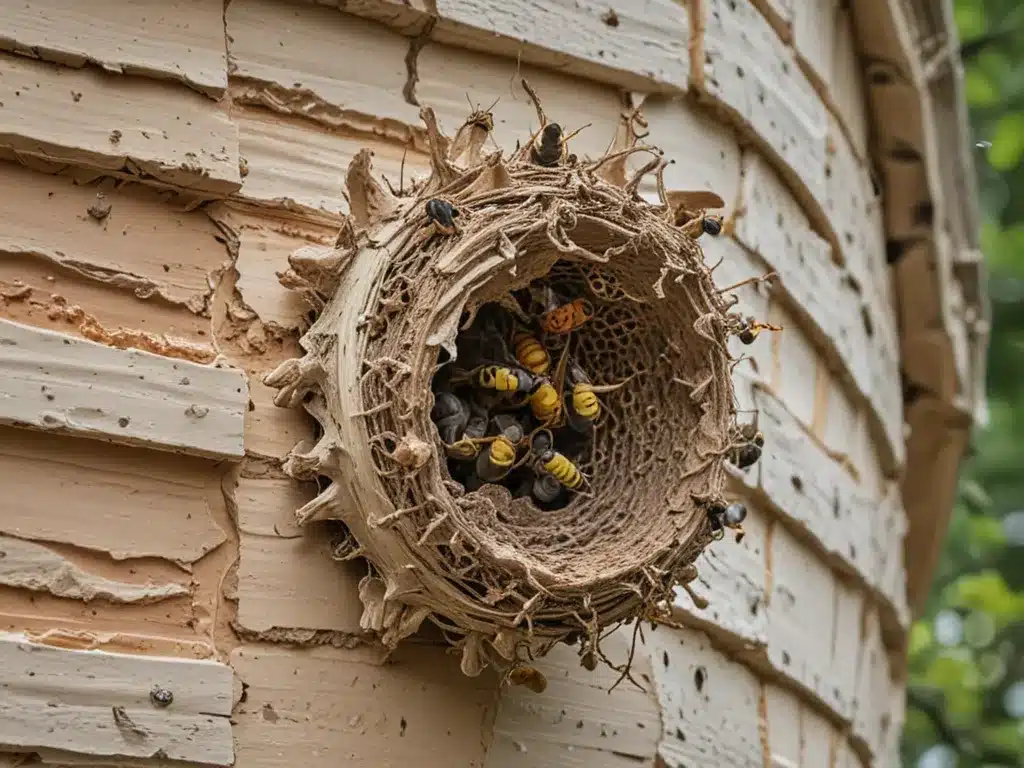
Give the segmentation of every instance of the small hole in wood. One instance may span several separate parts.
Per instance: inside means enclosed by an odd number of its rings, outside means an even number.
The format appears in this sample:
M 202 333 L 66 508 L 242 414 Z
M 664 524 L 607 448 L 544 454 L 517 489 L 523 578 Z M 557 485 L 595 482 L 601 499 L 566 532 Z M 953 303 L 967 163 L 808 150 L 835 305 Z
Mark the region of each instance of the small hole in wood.
M 663 655 L 663 666 L 668 667 L 670 662 L 668 652 L 664 650 Z
M 868 337 L 872 338 L 874 333 L 873 324 L 869 310 L 866 306 L 862 306 L 861 311 L 862 319 L 865 331 Z
M 744 78 L 745 74 L 744 70 L 741 66 L 737 66 L 736 69 L 736 73 L 739 78 Z
M 894 78 L 891 72 L 886 69 L 876 67 L 869 72 L 869 80 L 871 84 L 881 86 L 890 85 L 894 83 Z
M 791 483 L 794 489 L 799 492 L 803 492 L 803 482 L 801 478 L 794 474 L 791 478 Z
M 934 204 L 930 201 L 921 201 L 914 206 L 913 215 L 914 221 L 916 225 L 926 227 L 932 226 L 934 219 Z
M 918 163 L 922 162 L 922 157 L 919 151 L 905 142 L 899 141 L 888 152 L 889 158 L 897 162 L 910 163 Z
M 694 673 L 694 683 L 698 692 L 702 692 L 707 676 L 706 670 L 702 666 L 698 666 Z
M 782 661 L 785 666 L 789 666 L 791 662 L 791 658 L 789 653 L 786 651 L 782 651 Z

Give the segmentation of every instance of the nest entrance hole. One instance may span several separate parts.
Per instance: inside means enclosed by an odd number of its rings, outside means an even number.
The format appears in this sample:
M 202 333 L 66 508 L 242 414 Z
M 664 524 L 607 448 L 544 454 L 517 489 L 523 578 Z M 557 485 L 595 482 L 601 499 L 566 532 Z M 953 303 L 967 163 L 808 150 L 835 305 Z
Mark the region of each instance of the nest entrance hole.
M 447 474 L 482 501 L 464 523 L 486 539 L 503 542 L 533 560 L 535 565 L 567 578 L 583 580 L 612 572 L 675 539 L 687 521 L 664 513 L 670 499 L 686 492 L 686 469 L 701 460 L 692 438 L 703 414 L 684 383 L 710 377 L 705 339 L 691 338 L 697 315 L 682 286 L 674 286 L 661 298 L 654 294 L 659 274 L 639 260 L 631 263 L 593 264 L 560 260 L 546 275 L 509 295 L 520 311 L 510 311 L 508 300 L 481 305 L 471 325 L 457 335 L 457 360 L 441 366 L 432 383 L 434 394 L 447 393 L 488 408 L 488 437 L 501 431 L 493 416 L 501 411 L 519 423 L 525 436 L 542 426 L 526 400 L 516 409 L 511 398 L 461 380 L 466 373 L 487 365 L 524 369 L 513 342 L 516 331 L 530 334 L 549 353 L 549 369 L 541 377 L 553 382 L 562 351 L 568 347 L 567 360 L 596 386 L 623 384 L 615 391 L 599 393 L 600 415 L 590 430 L 577 431 L 567 424 L 551 431 L 555 448 L 587 478 L 577 491 L 562 487 L 554 500 L 538 499 L 532 488 L 538 475 L 527 441 L 517 448 L 515 469 L 491 483 L 478 477 L 477 460 L 447 459 Z M 553 294 L 562 303 L 584 298 L 594 314 L 569 334 L 544 333 L 540 322 Z M 572 379 L 567 375 L 561 408 L 571 409 Z

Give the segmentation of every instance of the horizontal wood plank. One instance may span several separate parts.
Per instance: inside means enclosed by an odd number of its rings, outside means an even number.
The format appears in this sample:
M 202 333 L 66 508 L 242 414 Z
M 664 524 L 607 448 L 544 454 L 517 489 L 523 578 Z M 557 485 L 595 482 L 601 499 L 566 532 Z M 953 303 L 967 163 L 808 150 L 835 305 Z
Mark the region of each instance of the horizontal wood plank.
M 236 0 L 226 10 L 232 76 L 269 87 L 263 98 L 273 100 L 313 119 L 321 118 L 327 122 L 407 140 L 413 136 L 412 127 L 420 128 L 419 109 L 402 98 L 407 76 L 405 62 L 409 39 L 383 25 L 326 7 L 270 0 Z M 323 56 L 329 50 L 345 51 L 343 55 Z M 246 100 L 257 99 L 256 93 L 248 93 Z
M 125 292 L 125 299 L 159 299 L 200 313 L 206 308 L 211 291 L 210 278 L 228 258 L 216 227 L 201 211 L 185 212 L 162 199 L 158 191 L 138 185 L 124 185 L 117 189 L 111 180 L 96 185 L 78 185 L 65 177 L 45 175 L 11 163 L 0 163 L 0 216 L 7 224 L 0 233 L 0 271 L 9 280 L 19 279 L 19 270 L 6 264 L 8 255 L 39 264 L 41 268 Z M 174 327 L 151 327 L 151 315 L 160 313 L 159 301 L 144 305 L 131 303 L 135 318 L 124 312 L 133 327 L 161 332 L 178 330 Z M 85 304 L 83 310 L 103 314 L 103 307 Z M 60 286 L 51 286 L 51 293 L 62 293 Z
M 348 205 L 344 196 L 344 179 L 349 163 L 362 148 L 373 150 L 373 171 L 377 178 L 383 173 L 398 189 L 404 151 L 400 145 L 340 131 L 328 132 L 317 126 L 286 119 L 265 110 L 248 109 L 235 111 L 241 142 L 241 149 L 248 171 L 238 197 L 268 207 L 338 216 L 348 214 Z M 426 155 L 410 151 L 405 159 L 404 178 L 407 182 L 416 174 L 422 177 L 429 173 L 429 161 Z
M 0 49 L 24 54 L 74 67 L 95 64 L 108 71 L 179 80 L 210 96 L 219 97 L 227 87 L 227 67 L 224 39 L 224 13 L 220 6 L 207 0 L 142 0 L 127 4 L 114 0 L 93 0 L 86 8 L 74 0 L 34 0 L 9 4 L 0 35 Z
M 773 530 L 771 547 L 772 581 L 767 611 L 768 661 L 774 669 L 819 700 L 842 719 L 852 718 L 852 702 L 843 697 L 832 672 L 832 651 L 831 642 L 836 610 L 836 579 L 828 567 L 781 525 Z M 810 616 L 814 621 L 817 631 L 808 631 Z
M 247 698 L 234 712 L 238 765 L 250 768 L 290 768 L 299 754 L 309 768 L 348 766 L 414 765 L 429 768 L 483 765 L 485 750 L 480 728 L 490 731 L 495 712 L 497 680 L 490 672 L 471 679 L 460 672 L 457 658 L 434 646 L 407 644 L 400 646 L 387 665 L 382 665 L 372 649 L 345 650 L 332 648 L 294 649 L 279 647 L 240 647 L 232 652 L 230 663 L 247 688 Z
M 527 62 L 638 90 L 665 89 L 686 90 L 689 82 L 688 40 L 690 27 L 686 6 L 671 0 L 650 0 L 642 4 L 620 3 L 613 7 L 592 3 L 583 4 L 568 0 L 514 0 L 503 2 L 492 0 L 437 0 L 429 4 L 442 21 L 432 33 L 432 37 L 441 42 L 490 51 L 514 58 L 520 53 Z
M 744 524 L 745 537 L 738 544 L 732 535 L 710 545 L 696 561 L 699 577 L 689 585 L 697 595 L 707 600 L 710 604 L 704 609 L 698 609 L 685 589 L 679 587 L 675 591 L 675 607 L 686 615 L 685 621 L 712 635 L 734 643 L 738 641 L 756 646 L 764 646 L 767 641 L 766 627 L 767 533 L 769 519 L 763 513 L 747 501 L 748 515 Z
M 158 757 L 226 767 L 234 762 L 230 718 L 232 703 L 232 672 L 229 666 L 209 661 L 136 656 L 95 651 L 66 650 L 32 643 L 20 635 L 0 633 L 0 686 L 6 694 L 0 701 L 0 746 L 9 749 L 57 749 L 98 758 Z M 174 700 L 165 708 L 155 706 L 149 697 L 155 686 L 170 691 Z
M 0 365 L 5 383 L 5 397 L 0 402 L 0 423 L 72 434 L 91 438 L 215 458 L 240 458 L 243 454 L 244 414 L 248 399 L 245 375 L 240 371 L 174 360 L 138 350 L 122 350 L 0 319 Z
M 24 539 L 64 543 L 109 554 L 114 560 L 153 557 L 184 563 L 195 562 L 227 540 L 210 511 L 221 498 L 220 476 L 206 460 L 111 444 L 99 452 L 92 441 L 0 426 L 0 474 L 7 492 L 0 516 L 0 531 Z
M 142 78 L 128 78 L 89 69 L 72 69 L 2 53 L 0 65 L 0 147 L 30 158 L 65 164 L 190 191 L 203 196 L 223 196 L 240 188 L 237 128 L 217 104 L 184 86 Z

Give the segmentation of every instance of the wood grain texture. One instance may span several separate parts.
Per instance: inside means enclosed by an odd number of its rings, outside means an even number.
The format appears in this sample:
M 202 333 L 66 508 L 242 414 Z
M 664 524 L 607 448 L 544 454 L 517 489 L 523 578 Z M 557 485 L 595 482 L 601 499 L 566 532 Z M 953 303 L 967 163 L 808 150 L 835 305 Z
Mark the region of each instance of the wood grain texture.
M 0 147 L 31 158 L 78 166 L 105 173 L 188 190 L 205 196 L 222 196 L 240 188 L 237 129 L 224 111 L 210 100 L 182 86 L 143 78 L 127 78 L 90 70 L 69 69 L 16 56 L 1 55 L 0 66 Z
M 248 397 L 245 377 L 240 371 L 173 360 L 138 350 L 121 350 L 0 319 L 0 367 L 4 372 L 6 396 L 0 403 L 0 424 L 9 424 L 214 458 L 240 458 L 243 454 L 244 413 Z
M 358 768 L 373 768 L 384 765 L 414 765 L 426 768 L 482 768 L 486 750 L 481 733 L 491 731 L 495 712 L 497 681 L 489 672 L 472 679 L 459 672 L 458 660 L 438 647 L 405 644 L 393 655 L 391 663 L 382 665 L 379 652 L 368 649 L 349 651 L 335 648 L 291 649 L 276 647 L 241 647 L 232 652 L 230 663 L 247 688 L 247 698 L 234 712 L 238 764 L 254 768 L 293 766 L 297 754 L 311 768 L 333 768 L 341 764 Z
M 650 656 L 655 689 L 662 711 L 662 737 L 657 754 L 668 765 L 698 765 L 710 768 L 764 768 L 764 754 L 759 725 L 760 682 L 751 672 L 713 649 L 706 635 L 699 632 L 664 627 L 648 636 L 646 646 Z
M 242 477 L 235 491 L 240 539 L 240 556 L 238 572 L 238 625 L 257 634 L 274 629 L 309 629 L 361 634 L 359 622 L 362 611 L 357 588 L 363 573 L 356 563 L 338 563 L 331 559 L 331 536 L 324 524 L 313 524 L 300 529 L 295 522 L 294 511 L 314 497 L 315 491 L 288 479 Z
M 528 62 L 637 90 L 667 89 L 684 90 L 688 87 L 690 65 L 688 52 L 689 20 L 684 6 L 671 0 L 651 0 L 642 4 L 618 3 L 612 6 L 595 2 L 516 0 L 498 3 L 491 0 L 435 0 L 433 10 L 444 21 L 432 32 L 432 37 L 441 42 L 490 51 L 514 58 L 521 50 Z
M 546 657 L 535 665 L 547 678 L 548 686 L 544 693 L 538 695 L 524 688 L 512 686 L 503 690 L 494 727 L 494 740 L 487 754 L 486 768 L 521 768 L 524 764 L 536 768 L 625 768 L 653 759 L 661 736 L 660 709 L 653 690 L 642 691 L 630 684 L 622 684 L 609 693 L 619 674 L 602 665 L 592 673 L 581 670 L 577 649 L 560 644 Z M 623 663 L 628 655 L 632 631 L 625 627 L 610 635 L 602 644 L 604 650 L 615 663 Z M 632 674 L 638 680 L 651 681 L 651 661 L 641 651 L 635 657 Z
M 219 97 L 227 87 L 227 66 L 224 42 L 224 10 L 208 0 L 144 0 L 127 5 L 116 0 L 91 1 L 87 10 L 74 0 L 34 0 L 10 4 L 5 15 L 5 25 L 0 35 L 0 49 L 76 67 L 94 64 L 108 71 L 181 81 L 210 96 Z
M 159 757 L 217 766 L 231 765 L 234 759 L 230 719 L 232 703 L 232 675 L 230 667 L 215 662 L 112 654 L 101 651 L 72 651 L 31 643 L 20 635 L 0 633 L 0 686 L 6 691 L 0 702 L 0 745 L 7 749 L 57 749 L 97 759 Z M 165 709 L 153 706 L 149 695 L 155 685 L 172 691 L 173 703 Z
M 827 115 L 825 106 L 797 64 L 794 54 L 787 48 L 774 29 L 749 0 L 708 0 L 705 4 L 704 66 L 697 85 L 739 121 L 751 137 L 756 138 L 783 162 L 788 174 L 805 189 L 809 200 L 820 204 L 825 198 L 825 158 Z
M 49 547 L 0 534 L 0 585 L 37 592 L 45 592 L 57 597 L 87 601 L 98 599 L 118 604 L 144 604 L 190 594 L 189 586 L 180 583 L 136 584 L 115 581 L 87 572 Z
M 196 313 L 204 311 L 211 293 L 210 276 L 224 265 L 226 254 L 215 227 L 201 211 L 186 213 L 164 201 L 157 191 L 140 185 L 125 185 L 117 189 L 111 181 L 81 187 L 65 177 L 44 175 L 10 163 L 0 163 L 0 215 L 7 223 L 0 235 L 1 271 L 8 280 L 19 279 L 19 269 L 7 266 L 8 256 L 39 263 L 43 269 L 123 291 L 126 298 L 157 299 L 181 305 Z M 161 313 L 160 301 L 133 306 L 133 313 L 125 313 L 133 328 L 174 332 L 179 327 L 153 327 L 152 315 Z M 100 222 L 89 213 L 89 209 L 101 204 L 110 208 Z M 103 314 L 100 306 L 86 304 L 84 310 Z M 61 293 L 60 287 L 51 287 L 51 293 Z
M 401 172 L 403 148 L 398 145 L 370 139 L 341 131 L 327 132 L 314 125 L 288 120 L 265 110 L 236 110 L 235 117 L 240 135 L 241 149 L 248 171 L 237 197 L 266 207 L 339 216 L 349 212 L 343 193 L 345 173 L 353 157 L 364 147 L 373 150 L 373 169 L 377 178 L 382 172 L 397 187 Z M 425 155 L 409 151 L 405 161 L 404 176 L 408 181 L 414 174 L 425 176 L 430 167 Z
M 221 497 L 219 474 L 205 460 L 110 444 L 100 451 L 92 441 L 0 426 L 0 477 L 7 490 L 0 515 L 0 532 L 24 539 L 65 543 L 108 554 L 115 560 L 155 556 L 182 563 L 194 563 L 227 539 L 210 512 Z
M 317 119 L 317 112 L 326 121 L 376 133 L 390 133 L 397 138 L 411 139 L 411 127 L 421 127 L 417 107 L 406 102 L 402 96 L 407 76 L 404 60 L 410 41 L 388 27 L 330 8 L 271 0 L 239 0 L 228 5 L 226 14 L 232 76 L 270 87 L 265 96 L 269 105 Z M 341 55 L 324 55 L 330 50 L 345 52 Z

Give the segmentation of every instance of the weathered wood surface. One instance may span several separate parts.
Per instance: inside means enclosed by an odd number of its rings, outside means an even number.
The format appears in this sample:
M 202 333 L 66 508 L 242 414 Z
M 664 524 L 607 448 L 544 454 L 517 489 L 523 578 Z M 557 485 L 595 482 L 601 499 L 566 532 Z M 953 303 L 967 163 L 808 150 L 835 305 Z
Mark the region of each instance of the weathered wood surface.
M 644 680 L 649 689 L 643 692 L 631 684 L 622 684 L 609 693 L 619 674 L 603 666 L 586 676 L 579 675 L 578 649 L 560 645 L 535 665 L 547 678 L 547 690 L 539 695 L 521 687 L 509 687 L 503 691 L 494 726 L 494 739 L 487 756 L 486 768 L 519 768 L 524 765 L 540 768 L 626 768 L 654 758 L 661 736 L 660 707 L 651 686 L 651 660 L 641 650 L 635 656 L 633 675 L 638 680 Z M 630 649 L 631 631 L 627 627 L 609 635 L 604 651 L 617 663 L 625 661 Z
M 72 651 L 31 643 L 19 634 L 2 633 L 0 641 L 0 746 L 9 750 L 45 748 L 61 750 L 97 758 L 158 757 L 219 766 L 231 765 L 234 759 L 230 718 L 232 704 L 232 675 L 230 667 L 215 662 L 134 656 L 96 651 Z M 171 691 L 174 699 L 168 708 L 155 707 L 149 696 L 155 686 Z
M 257 633 L 294 630 L 321 630 L 359 635 L 362 607 L 358 597 L 358 582 L 364 573 L 356 563 L 337 563 L 331 559 L 331 534 L 323 524 L 313 524 L 299 529 L 293 513 L 315 495 L 289 479 L 242 477 L 235 492 L 240 540 L 237 623 L 242 629 Z
M 818 207 L 825 199 L 825 168 L 827 117 L 826 109 L 798 65 L 795 56 L 749 0 L 707 0 L 704 20 L 705 32 L 702 44 L 703 70 L 695 79 L 698 86 L 739 121 L 752 137 L 757 137 L 766 150 L 776 155 L 794 180 L 805 190 L 806 202 Z
M 7 107 L 0 109 L 0 146 L 25 157 L 82 167 L 104 173 L 181 188 L 202 195 L 222 196 L 240 188 L 237 127 L 213 101 L 183 86 L 141 78 L 123 77 L 87 69 L 77 70 L 0 53 L 0 101 Z
M 116 188 L 110 181 L 80 186 L 65 177 L 44 175 L 10 163 L 0 163 L 0 215 L 6 223 L 0 236 L 0 280 L 33 279 L 26 265 L 32 262 L 42 274 L 34 293 L 63 294 L 70 304 L 81 304 L 84 310 L 109 322 L 141 324 L 147 330 L 165 331 L 196 327 L 186 338 L 199 341 L 198 319 L 179 312 L 162 327 L 155 321 L 171 316 L 163 301 L 200 314 L 209 304 L 211 277 L 227 260 L 223 246 L 216 242 L 217 230 L 201 211 L 187 212 L 169 206 L 156 190 L 131 184 Z M 101 287 L 109 289 L 102 296 L 121 293 L 120 299 L 105 298 L 102 306 L 116 302 L 121 311 L 104 314 L 100 301 L 77 301 L 65 284 L 96 296 Z M 13 304 L 0 309 L 0 316 L 13 311 Z M 135 300 L 162 299 L 142 305 Z M 16 257 L 21 262 L 16 269 L 11 263 Z
M 459 672 L 458 660 L 437 647 L 408 645 L 401 647 L 388 664 L 382 664 L 379 651 L 368 649 L 294 649 L 275 647 L 241 647 L 232 652 L 230 664 L 247 687 L 247 698 L 234 711 L 238 764 L 258 768 L 294 764 L 294 755 L 302 755 L 304 763 L 312 768 L 345 765 L 364 767 L 412 764 L 426 768 L 483 767 L 486 751 L 485 734 L 493 730 L 496 679 L 489 673 L 470 679 Z
M 495 2 L 491 0 L 436 0 L 431 10 L 446 22 L 433 32 L 433 37 L 443 42 L 480 50 L 493 50 L 514 57 L 525 45 L 531 55 L 527 58 L 550 69 L 565 71 L 639 90 L 666 88 L 685 90 L 688 84 L 690 61 L 687 42 L 690 25 L 685 6 L 670 0 L 654 0 L 641 4 L 620 3 L 613 8 L 594 3 L 581 4 L 568 0 Z
M 5 396 L 0 402 L 0 424 L 9 424 L 216 458 L 234 458 L 243 455 L 242 438 L 247 389 L 244 375 L 238 371 L 177 361 L 137 350 L 121 350 L 0 319 L 0 370 L 4 371 Z
M 417 107 L 402 98 L 407 75 L 404 59 L 409 43 L 402 35 L 379 24 L 328 8 L 270 0 L 239 0 L 227 6 L 226 17 L 232 77 L 244 80 L 232 90 L 235 99 L 305 116 L 332 126 L 344 126 L 405 141 L 414 137 L 413 127 L 421 131 Z M 323 56 L 325 50 L 344 51 L 341 55 Z
M 6 490 L 0 506 L 0 532 L 28 540 L 63 543 L 108 554 L 114 560 L 153 557 L 184 563 L 194 563 L 226 541 L 226 535 L 210 513 L 220 492 L 220 479 L 205 460 L 116 445 L 98 451 L 93 441 L 0 426 L 0 477 Z
M 127 4 L 112 0 L 91 1 L 87 9 L 73 0 L 33 0 L 29 2 L 12 2 L 5 10 L 4 27 L 0 32 L 0 49 L 73 67 L 82 67 L 93 64 L 111 72 L 179 80 L 212 97 L 220 97 L 227 85 L 227 65 L 224 47 L 224 10 L 208 0 L 143 0 Z
M 649 634 L 646 646 L 650 655 L 654 686 L 662 712 L 662 737 L 657 754 L 667 765 L 733 766 L 737 768 L 764 768 L 764 754 L 759 721 L 761 685 L 757 678 L 743 666 L 735 663 L 712 648 L 707 637 L 700 632 L 665 629 Z
M 179 583 L 152 584 L 135 584 L 116 581 L 89 573 L 53 550 L 41 545 L 0 534 L 0 585 L 38 592 L 46 592 L 56 597 L 81 600 L 87 602 L 98 599 L 113 603 L 134 604 L 157 602 L 168 598 L 189 595 L 189 586 Z

